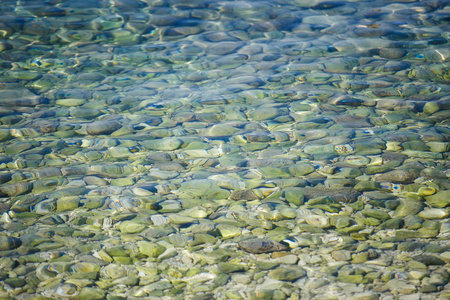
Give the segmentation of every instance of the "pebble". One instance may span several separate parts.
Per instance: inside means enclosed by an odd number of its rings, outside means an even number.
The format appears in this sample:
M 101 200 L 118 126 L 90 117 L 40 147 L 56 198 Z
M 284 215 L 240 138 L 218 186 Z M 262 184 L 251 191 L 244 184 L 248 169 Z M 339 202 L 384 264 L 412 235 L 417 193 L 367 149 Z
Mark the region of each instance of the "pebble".
M 402 198 L 404 199 L 400 199 L 400 203 L 398 207 L 396 209 L 394 213 L 395 218 L 396 217 L 404 217 L 414 215 L 422 211 L 422 210 L 424 206 L 423 202 L 420 200 L 413 199 L 409 198 Z
M 239 246 L 245 251 L 251 253 L 265 253 L 269 252 L 282 251 L 287 249 L 287 246 L 272 240 L 256 238 L 257 239 L 250 239 L 239 242 Z
M 427 266 L 432 265 L 444 265 L 445 263 L 445 261 L 440 258 L 436 256 L 430 255 L 419 255 L 413 257 L 414 260 L 422 263 Z
M 142 142 L 142 146 L 149 150 L 170 151 L 178 149 L 182 144 L 183 143 L 180 139 L 174 138 L 165 138 L 161 139 L 153 140 Z
M 425 197 L 426 201 L 429 205 L 433 207 L 442 208 L 447 207 L 450 203 L 450 190 L 443 190 L 445 191 L 440 191 L 433 195 Z
M 117 130 L 121 127 L 120 123 L 113 121 L 96 121 L 86 125 L 86 130 L 88 134 L 93 135 L 104 135 L 109 134 Z
M 85 99 L 59 99 L 54 102 L 58 105 L 71 107 L 80 106 L 86 103 L 88 101 Z
M 10 250 L 18 248 L 22 243 L 20 239 L 8 237 L 6 236 L 0 236 L 0 250 L 2 251 L 6 250 Z
M 444 209 L 430 208 L 431 209 L 426 209 L 422 211 L 417 215 L 420 217 L 426 219 L 442 219 L 448 217 L 449 213 L 445 210 Z
M 404 170 L 393 170 L 382 174 L 378 174 L 374 176 L 375 180 L 382 182 L 404 183 L 412 183 L 415 178 L 415 176 L 409 172 Z
M 288 267 L 278 268 L 271 270 L 268 274 L 268 276 L 274 279 L 282 281 L 294 281 L 302 277 L 306 276 L 306 272 L 302 267 L 298 266 L 291 266 L 293 267 Z
M 159 256 L 165 252 L 167 248 L 162 245 L 155 243 L 148 242 L 144 241 L 138 241 L 137 244 L 139 248 L 139 252 L 149 257 L 151 257 L 155 258 Z

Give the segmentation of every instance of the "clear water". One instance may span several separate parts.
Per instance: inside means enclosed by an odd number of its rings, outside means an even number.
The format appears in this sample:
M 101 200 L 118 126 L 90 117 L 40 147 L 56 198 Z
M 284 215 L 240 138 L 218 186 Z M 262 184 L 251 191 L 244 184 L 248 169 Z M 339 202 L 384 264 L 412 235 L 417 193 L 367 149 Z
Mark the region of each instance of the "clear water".
M 0 296 L 24 299 L 33 296 L 109 299 L 151 297 L 159 299 L 294 299 L 339 299 L 368 293 L 383 300 L 412 293 L 418 300 L 448 297 L 449 227 L 449 108 L 450 8 L 448 1 L 144 1 L 134 0 L 84 1 L 5 1 L 0 2 L 0 262 Z M 296 280 L 284 280 L 285 286 L 267 284 L 276 276 L 255 265 L 254 261 L 272 262 L 286 253 L 296 255 L 293 264 L 308 270 Z M 282 243 L 284 253 L 249 254 L 237 243 L 255 237 Z M 141 241 L 153 242 L 169 250 L 159 256 L 145 255 Z M 225 258 L 213 262 L 202 258 L 216 250 Z M 292 241 L 319 237 L 321 242 L 299 245 Z M 228 273 L 226 263 L 239 264 L 243 269 Z M 438 257 L 435 265 L 417 254 Z M 366 252 L 372 255 L 368 262 L 356 263 Z M 333 271 L 326 270 L 328 265 L 346 265 Z M 281 261 L 281 269 L 293 262 Z

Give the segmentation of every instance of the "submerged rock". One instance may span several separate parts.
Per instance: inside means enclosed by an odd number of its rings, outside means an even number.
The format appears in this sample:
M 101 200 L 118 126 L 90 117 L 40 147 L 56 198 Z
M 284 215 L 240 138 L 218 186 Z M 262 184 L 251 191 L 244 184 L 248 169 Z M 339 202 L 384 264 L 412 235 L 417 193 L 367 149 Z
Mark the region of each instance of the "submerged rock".
M 121 128 L 121 124 L 119 122 L 115 121 L 98 121 L 91 123 L 87 124 L 86 129 L 87 133 L 91 135 L 104 135 L 109 134 Z
M 239 246 L 246 252 L 258 254 L 259 253 L 265 253 L 279 251 L 287 250 L 288 248 L 287 246 L 275 241 L 267 239 L 263 239 L 257 238 L 255 239 L 250 239 L 239 242 Z
M 4 236 L 0 236 L 0 251 L 9 250 L 15 249 L 19 247 L 22 243 L 20 239 Z

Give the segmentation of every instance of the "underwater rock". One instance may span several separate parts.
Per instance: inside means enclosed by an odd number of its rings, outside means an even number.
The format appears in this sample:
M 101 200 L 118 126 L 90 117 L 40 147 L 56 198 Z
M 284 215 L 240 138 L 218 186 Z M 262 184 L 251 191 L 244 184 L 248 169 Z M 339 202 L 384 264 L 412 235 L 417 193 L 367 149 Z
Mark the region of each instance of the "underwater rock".
M 0 236 L 0 251 L 16 249 L 17 248 L 22 244 L 21 240 L 17 238 L 15 238 L 4 236 Z
M 287 250 L 288 248 L 287 246 L 269 239 L 265 239 L 255 238 L 257 239 L 252 239 L 244 240 L 239 242 L 239 246 L 245 251 L 251 253 L 255 253 L 255 254 L 272 252 L 279 251 Z
M 119 122 L 115 121 L 96 121 L 86 125 L 86 130 L 88 134 L 93 135 L 104 135 L 109 134 L 121 128 L 121 124 Z

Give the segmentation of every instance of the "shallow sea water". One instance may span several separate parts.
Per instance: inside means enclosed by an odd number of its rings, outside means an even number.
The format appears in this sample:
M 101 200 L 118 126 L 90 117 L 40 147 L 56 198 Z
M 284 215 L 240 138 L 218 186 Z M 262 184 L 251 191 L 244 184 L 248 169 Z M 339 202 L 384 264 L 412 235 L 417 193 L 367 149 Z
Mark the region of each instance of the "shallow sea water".
M 332 1 L 310 0 L 250 1 L 52 0 L 2 0 L 0 10 L 0 299 L 359 299 L 450 299 L 450 186 L 449 155 L 450 77 L 450 6 L 448 1 Z

